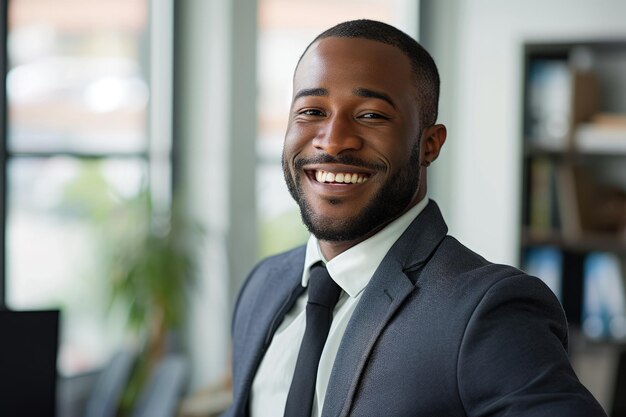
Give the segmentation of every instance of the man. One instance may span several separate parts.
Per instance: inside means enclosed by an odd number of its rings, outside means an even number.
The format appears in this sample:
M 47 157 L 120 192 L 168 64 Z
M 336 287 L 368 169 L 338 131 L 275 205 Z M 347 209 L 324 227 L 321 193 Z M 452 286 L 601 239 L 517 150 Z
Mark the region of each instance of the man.
M 436 123 L 440 79 L 431 56 L 416 42 L 397 29 L 379 22 L 360 20 L 340 24 L 319 35 L 306 49 L 294 73 L 292 103 L 282 159 L 286 183 L 312 236 L 305 246 L 263 261 L 252 271 L 237 300 L 233 323 L 234 401 L 226 416 L 406 416 L 439 417 L 474 416 L 605 416 L 601 408 L 577 379 L 567 359 L 567 325 L 558 301 L 541 281 L 511 267 L 491 264 L 450 237 L 436 204 L 427 198 L 426 169 L 437 157 L 446 138 L 446 127 Z

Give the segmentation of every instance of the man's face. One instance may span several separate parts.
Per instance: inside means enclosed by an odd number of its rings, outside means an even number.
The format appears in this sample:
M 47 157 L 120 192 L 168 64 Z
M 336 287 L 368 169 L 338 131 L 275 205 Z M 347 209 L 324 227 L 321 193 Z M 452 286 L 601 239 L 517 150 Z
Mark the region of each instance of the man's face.
M 329 37 L 321 40 L 312 45 L 300 62 L 294 77 L 294 90 L 283 154 L 283 169 L 289 191 L 300 207 L 303 220 L 309 229 L 318 239 L 328 241 L 349 241 L 364 238 L 374 233 L 417 203 L 420 180 L 420 120 L 415 83 L 408 58 L 398 48 L 378 42 L 364 39 Z

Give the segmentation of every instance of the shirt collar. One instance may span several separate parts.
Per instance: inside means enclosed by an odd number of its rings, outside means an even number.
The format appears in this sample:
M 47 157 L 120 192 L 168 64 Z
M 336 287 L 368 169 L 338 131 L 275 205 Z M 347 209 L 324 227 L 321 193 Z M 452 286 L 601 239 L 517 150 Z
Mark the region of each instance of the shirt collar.
M 321 261 L 325 263 L 329 273 L 333 280 L 352 298 L 357 297 L 366 286 L 381 262 L 391 247 L 425 207 L 429 200 L 426 196 L 412 208 L 374 235 L 338 255 L 330 261 L 326 261 L 321 252 L 317 238 L 311 235 L 307 243 L 302 281 L 303 288 L 308 285 L 310 267 L 317 262 Z

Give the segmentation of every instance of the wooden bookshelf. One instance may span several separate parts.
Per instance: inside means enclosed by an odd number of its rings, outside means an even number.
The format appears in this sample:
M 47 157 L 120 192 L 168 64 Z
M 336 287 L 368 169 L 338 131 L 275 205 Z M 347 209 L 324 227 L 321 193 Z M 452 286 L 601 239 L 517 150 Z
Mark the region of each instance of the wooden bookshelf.
M 522 230 L 522 239 L 521 243 L 523 247 L 528 247 L 551 246 L 558 247 L 568 251 L 584 253 L 594 251 L 614 252 L 622 255 L 626 255 L 626 239 L 621 237 L 617 237 L 612 234 L 594 233 L 590 232 L 585 234 L 582 238 L 575 239 L 566 237 L 558 230 L 553 230 L 545 232 L 534 232 L 529 229 Z
M 591 339 L 622 343 L 626 341 L 626 310 L 626 39 L 559 43 L 528 44 L 524 48 L 524 81 L 522 149 L 522 212 L 520 222 L 520 262 L 523 268 L 545 280 L 560 298 L 569 320 Z M 610 297 L 600 292 L 611 289 Z

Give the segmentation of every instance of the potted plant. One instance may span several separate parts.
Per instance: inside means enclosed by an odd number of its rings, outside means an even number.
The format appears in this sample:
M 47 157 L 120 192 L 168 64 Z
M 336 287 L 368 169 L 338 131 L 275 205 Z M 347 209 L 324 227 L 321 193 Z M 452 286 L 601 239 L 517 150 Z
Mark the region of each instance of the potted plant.
M 106 228 L 108 246 L 109 268 L 108 274 L 111 284 L 112 303 L 122 304 L 127 312 L 127 326 L 139 343 L 140 356 L 122 401 L 122 410 L 127 410 L 131 407 L 153 366 L 169 348 L 168 342 L 180 327 L 186 312 L 186 300 L 196 275 L 195 252 L 204 233 L 200 226 L 186 217 L 178 201 L 174 203 L 169 211 L 161 214 L 155 212 L 149 192 L 142 192 L 135 198 L 120 206 L 110 218 Z

